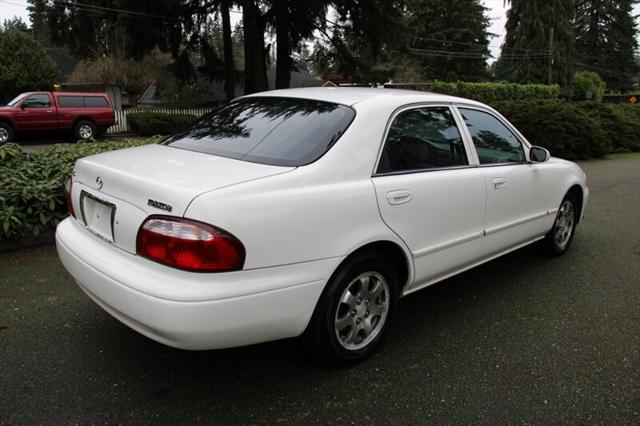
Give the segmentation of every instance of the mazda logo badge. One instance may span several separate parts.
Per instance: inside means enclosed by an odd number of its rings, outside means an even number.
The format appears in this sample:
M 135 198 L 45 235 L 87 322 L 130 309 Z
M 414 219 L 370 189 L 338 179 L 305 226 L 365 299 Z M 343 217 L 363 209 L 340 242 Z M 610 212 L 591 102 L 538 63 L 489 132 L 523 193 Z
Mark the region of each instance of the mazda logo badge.
M 97 189 L 101 190 L 103 186 L 103 182 L 101 178 L 101 177 L 98 176 L 96 179 L 96 185 Z

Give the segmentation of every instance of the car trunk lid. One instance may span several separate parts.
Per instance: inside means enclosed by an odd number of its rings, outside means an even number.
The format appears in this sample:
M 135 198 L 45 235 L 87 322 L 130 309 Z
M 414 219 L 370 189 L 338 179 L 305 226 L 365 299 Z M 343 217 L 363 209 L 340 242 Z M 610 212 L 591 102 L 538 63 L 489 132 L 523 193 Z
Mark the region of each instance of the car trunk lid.
M 113 243 L 129 251 L 135 252 L 135 234 L 147 215 L 156 214 L 183 216 L 190 202 L 198 195 L 224 187 L 288 172 L 296 168 L 265 165 L 190 151 L 161 145 L 154 144 L 133 148 L 113 151 L 91 156 L 78 160 L 75 167 L 74 190 L 74 204 L 78 204 L 79 220 L 92 230 L 90 215 L 107 214 L 101 205 L 94 209 L 96 200 L 113 206 L 114 215 L 112 219 L 114 239 Z M 104 229 L 99 232 L 93 232 L 106 240 Z M 101 227 L 109 227 L 108 223 L 102 221 Z

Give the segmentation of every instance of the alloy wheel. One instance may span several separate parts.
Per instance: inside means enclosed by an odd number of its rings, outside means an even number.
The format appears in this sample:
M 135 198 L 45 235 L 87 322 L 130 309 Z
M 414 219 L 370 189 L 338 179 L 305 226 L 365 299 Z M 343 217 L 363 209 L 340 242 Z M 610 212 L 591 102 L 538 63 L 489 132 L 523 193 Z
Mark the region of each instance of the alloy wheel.
M 383 329 L 389 311 L 390 301 L 390 293 L 389 286 L 385 278 L 379 272 L 371 271 L 360 275 L 349 283 L 340 297 L 335 317 L 335 331 L 337 339 L 341 346 L 348 350 L 358 350 L 364 348 L 376 338 Z

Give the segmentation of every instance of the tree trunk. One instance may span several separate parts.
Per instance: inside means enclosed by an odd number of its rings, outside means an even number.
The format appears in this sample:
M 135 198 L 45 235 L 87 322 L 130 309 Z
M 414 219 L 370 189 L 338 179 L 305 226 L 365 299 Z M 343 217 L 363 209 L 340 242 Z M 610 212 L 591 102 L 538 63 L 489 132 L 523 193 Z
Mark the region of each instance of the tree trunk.
M 264 23 L 257 5 L 254 0 L 245 0 L 241 2 L 243 10 L 243 19 L 245 62 L 245 94 L 249 94 L 261 91 L 267 90 L 268 86 L 266 72 L 266 52 L 264 44 Z
M 288 0 L 278 0 L 276 8 L 276 41 L 277 45 L 276 60 L 276 81 L 275 83 L 276 89 L 289 88 L 290 84 L 292 63 L 291 57 L 290 34 L 290 16 Z
M 221 10 L 223 30 L 224 58 L 225 88 L 226 97 L 228 101 L 235 97 L 235 67 L 234 63 L 230 21 L 229 10 L 230 8 L 228 0 L 222 0 L 221 5 Z

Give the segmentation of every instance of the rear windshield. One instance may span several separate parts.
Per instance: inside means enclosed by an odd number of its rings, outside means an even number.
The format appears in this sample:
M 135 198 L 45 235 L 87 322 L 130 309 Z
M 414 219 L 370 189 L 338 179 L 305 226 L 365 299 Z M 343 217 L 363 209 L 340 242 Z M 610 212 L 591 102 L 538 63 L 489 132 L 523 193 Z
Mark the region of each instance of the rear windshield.
M 336 142 L 346 130 L 355 116 L 355 112 L 349 107 L 332 103 L 303 99 L 268 97 L 254 97 L 236 100 L 206 115 L 187 130 L 169 137 L 161 143 L 175 147 L 210 154 L 264 164 L 280 166 L 301 166 L 314 162 L 326 153 Z

